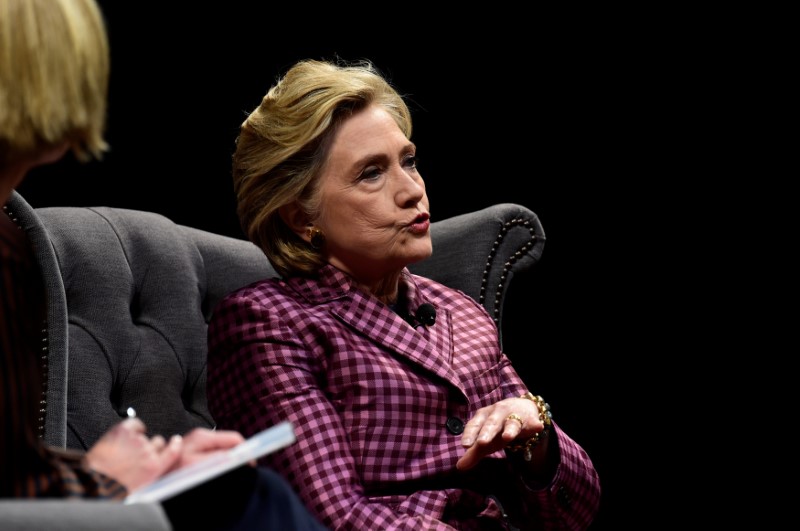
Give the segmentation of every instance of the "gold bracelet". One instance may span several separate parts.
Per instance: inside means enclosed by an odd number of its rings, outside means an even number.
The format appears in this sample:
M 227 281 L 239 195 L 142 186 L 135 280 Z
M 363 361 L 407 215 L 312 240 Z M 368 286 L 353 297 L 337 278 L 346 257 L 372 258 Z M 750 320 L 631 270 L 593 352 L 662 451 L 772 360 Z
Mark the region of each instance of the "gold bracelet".
M 533 436 L 523 443 L 508 446 L 506 449 L 512 452 L 518 452 L 524 449 L 523 457 L 526 462 L 532 461 L 532 449 L 547 435 L 552 424 L 552 416 L 549 404 L 545 402 L 541 396 L 527 392 L 519 397 L 533 401 L 536 405 L 539 413 L 539 419 L 544 425 L 544 429 Z

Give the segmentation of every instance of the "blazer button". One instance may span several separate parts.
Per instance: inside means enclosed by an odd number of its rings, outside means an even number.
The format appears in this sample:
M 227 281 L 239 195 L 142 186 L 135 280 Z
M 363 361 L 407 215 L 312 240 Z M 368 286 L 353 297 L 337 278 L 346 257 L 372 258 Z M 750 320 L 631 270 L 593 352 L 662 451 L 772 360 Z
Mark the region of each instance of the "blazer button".
M 461 434 L 464 430 L 464 422 L 460 419 L 456 417 L 449 417 L 446 422 L 446 427 L 451 434 L 457 435 Z

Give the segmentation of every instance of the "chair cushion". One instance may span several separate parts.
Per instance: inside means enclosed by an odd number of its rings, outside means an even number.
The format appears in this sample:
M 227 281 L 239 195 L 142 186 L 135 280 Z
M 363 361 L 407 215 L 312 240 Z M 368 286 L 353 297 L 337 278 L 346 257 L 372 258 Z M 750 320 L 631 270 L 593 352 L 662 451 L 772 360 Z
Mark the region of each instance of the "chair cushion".
M 41 224 L 52 246 L 49 254 L 36 250 L 45 277 L 60 275 L 69 314 L 64 343 L 70 355 L 65 368 L 61 362 L 50 367 L 49 381 L 56 382 L 69 374 L 66 396 L 67 412 L 66 447 L 87 449 L 130 408 L 134 408 L 153 434 L 168 436 L 199 426 L 214 427 L 214 421 L 208 411 L 205 396 L 207 323 L 215 305 L 224 294 L 258 279 L 276 274 L 261 251 L 249 242 L 178 225 L 156 213 L 105 207 L 91 208 L 53 207 L 37 209 L 33 221 Z M 44 430 L 47 442 L 62 446 L 62 435 Z M 56 394 L 47 406 L 49 416 L 57 412 L 60 399 Z M 52 337 L 60 337 L 56 322 L 47 324 Z

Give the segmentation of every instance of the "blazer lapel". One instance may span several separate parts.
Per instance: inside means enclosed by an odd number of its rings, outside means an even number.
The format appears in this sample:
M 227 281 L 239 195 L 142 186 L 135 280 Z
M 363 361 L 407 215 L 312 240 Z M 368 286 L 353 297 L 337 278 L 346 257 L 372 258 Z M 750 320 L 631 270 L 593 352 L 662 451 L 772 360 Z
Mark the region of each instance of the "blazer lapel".
M 399 355 L 435 374 L 459 388 L 463 387 L 451 368 L 453 350 L 450 313 L 437 308 L 436 321 L 431 327 L 418 324 L 415 328 L 385 304 L 355 288 L 345 274 L 329 265 L 320 270 L 319 282 L 305 279 L 293 284 L 304 297 L 316 303 L 336 302 L 330 305 L 332 315 L 378 345 L 392 350 Z M 403 276 L 406 292 L 406 301 L 412 314 L 425 300 L 407 270 Z

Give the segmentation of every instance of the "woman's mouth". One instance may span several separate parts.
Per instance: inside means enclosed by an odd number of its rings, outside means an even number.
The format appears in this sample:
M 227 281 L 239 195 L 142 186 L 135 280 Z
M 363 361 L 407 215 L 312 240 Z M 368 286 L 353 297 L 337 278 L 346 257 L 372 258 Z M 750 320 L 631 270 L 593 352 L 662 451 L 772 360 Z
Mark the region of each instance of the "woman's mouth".
M 407 226 L 410 233 L 422 235 L 427 233 L 430 227 L 429 214 L 425 213 L 421 213 Z

